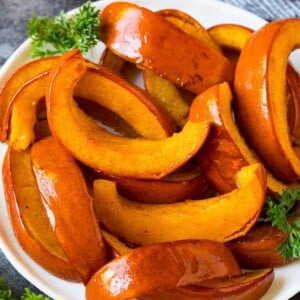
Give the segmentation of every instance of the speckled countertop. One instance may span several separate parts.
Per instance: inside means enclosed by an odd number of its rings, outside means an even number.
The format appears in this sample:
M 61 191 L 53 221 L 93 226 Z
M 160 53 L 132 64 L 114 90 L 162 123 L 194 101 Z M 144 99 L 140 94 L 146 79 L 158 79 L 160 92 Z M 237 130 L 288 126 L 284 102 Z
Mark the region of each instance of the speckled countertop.
M 13 52 L 26 38 L 26 23 L 34 11 L 38 16 L 51 15 L 55 15 L 62 10 L 66 11 L 81 5 L 86 1 L 78 0 L 0 0 L 0 67 L 4 64 L 7 59 Z M 272 1 L 268 0 L 222 0 L 225 2 L 230 3 L 253 12 L 257 14 L 264 19 L 269 20 L 286 17 L 300 17 L 300 0 L 276 0 Z M 38 290 L 16 272 L 4 256 L 0 250 L 0 277 L 5 278 L 14 291 L 15 295 L 18 297 L 23 293 L 24 287 L 30 287 L 36 291 Z M 293 300 L 300 299 L 300 295 L 293 297 Z

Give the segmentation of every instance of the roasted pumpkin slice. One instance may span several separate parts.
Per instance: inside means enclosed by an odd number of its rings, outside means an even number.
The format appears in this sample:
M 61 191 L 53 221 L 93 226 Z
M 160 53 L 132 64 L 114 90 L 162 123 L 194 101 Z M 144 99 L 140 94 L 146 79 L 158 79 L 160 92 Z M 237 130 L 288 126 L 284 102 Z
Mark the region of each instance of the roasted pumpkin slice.
M 119 299 L 131 299 L 143 295 L 152 294 L 161 290 L 170 289 L 191 284 L 218 277 L 228 277 L 240 275 L 240 269 L 232 253 L 222 243 L 206 240 L 187 240 L 168 243 L 153 244 L 135 249 L 113 260 L 96 272 L 87 285 L 86 290 L 86 300 L 100 299 L 104 300 Z
M 32 166 L 38 188 L 51 223 L 52 229 L 61 247 L 81 279 L 86 284 L 95 271 L 106 263 L 106 250 L 92 205 L 92 198 L 88 192 L 84 177 L 80 168 L 77 162 L 52 136 L 43 139 L 34 144 L 31 149 L 31 158 Z M 77 233 L 80 227 L 80 234 Z
M 0 89 L 0 140 L 4 142 L 7 138 L 7 131 L 9 127 L 9 122 L 11 107 L 13 100 L 14 96 L 17 92 L 23 85 L 34 77 L 41 73 L 50 69 L 56 61 L 58 57 L 52 56 L 54 57 L 43 58 L 37 59 L 25 64 L 15 72 L 11 76 Z
M 121 2 L 117 2 L 108 5 L 103 9 L 100 15 L 100 28 L 102 40 L 111 51 L 143 68 L 149 69 L 159 75 L 181 87 L 197 94 L 214 84 L 225 81 L 231 82 L 233 77 L 233 66 L 226 57 L 206 45 L 177 27 L 158 14 L 147 9 L 131 3 Z
M 267 24 L 253 34 L 243 49 L 237 64 L 234 83 L 234 87 L 236 96 L 236 106 L 238 114 L 239 127 L 249 144 L 258 154 L 269 170 L 278 178 L 285 182 L 289 182 L 294 181 L 300 178 L 300 159 L 294 151 L 292 146 L 287 117 L 286 92 L 286 71 L 288 62 L 288 58 L 292 50 L 300 46 L 300 35 L 294 33 L 300 30 L 300 19 L 291 18 L 275 21 Z
M 129 242 L 140 245 L 149 244 L 159 242 L 172 241 L 186 239 L 208 239 L 225 242 L 246 234 L 255 223 L 260 213 L 264 203 L 266 186 L 265 170 L 261 164 L 255 164 L 242 168 L 237 174 L 237 188 L 230 193 L 206 199 L 198 200 L 187 200 L 182 202 L 167 204 L 150 204 L 140 203 L 126 199 L 119 194 L 116 188 L 116 183 L 112 181 L 101 179 L 94 181 L 94 199 L 95 211 L 98 217 L 107 229 L 116 236 L 120 237 Z M 235 207 L 239 207 L 238 211 Z
M 208 120 L 212 122 L 212 127 L 208 139 L 200 150 L 197 155 L 197 159 L 203 171 L 219 193 L 227 193 L 236 188 L 235 174 L 244 166 L 255 163 L 261 162 L 259 158 L 254 151 L 250 148 L 241 134 L 235 122 L 233 114 L 232 103 L 233 99 L 231 89 L 227 83 L 223 83 L 210 88 L 195 98 L 191 108 L 190 116 L 193 120 L 198 121 Z M 288 187 L 293 188 L 296 184 L 287 185 L 277 179 L 267 170 L 267 183 L 268 193 L 281 192 Z
M 16 237 L 21 246 L 28 255 L 41 266 L 51 273 L 61 278 L 68 280 L 80 280 L 73 267 L 65 255 L 56 238 L 52 230 L 51 224 L 41 198 L 32 168 L 30 157 L 30 149 L 23 151 L 17 151 L 10 147 L 8 147 L 3 164 L 3 183 L 7 205 L 9 210 L 10 220 Z
M 136 139 L 117 136 L 100 127 L 78 108 L 73 98 L 73 92 L 77 83 L 87 70 L 87 65 L 78 50 L 74 50 L 64 55 L 53 69 L 49 77 L 48 90 L 46 96 L 46 103 L 49 126 L 54 136 L 80 161 L 90 167 L 104 172 L 118 176 L 140 178 L 161 178 L 170 173 L 182 165 L 194 156 L 204 142 L 209 131 L 209 124 L 206 122 L 199 123 L 195 122 L 188 122 L 182 131 L 168 138 L 161 140 L 150 140 L 142 138 L 136 138 Z

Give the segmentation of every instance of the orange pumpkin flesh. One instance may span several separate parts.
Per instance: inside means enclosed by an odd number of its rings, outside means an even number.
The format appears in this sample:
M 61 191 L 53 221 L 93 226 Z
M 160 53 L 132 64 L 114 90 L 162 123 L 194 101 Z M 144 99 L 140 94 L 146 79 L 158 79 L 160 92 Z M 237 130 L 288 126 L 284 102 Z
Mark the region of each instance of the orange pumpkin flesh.
M 117 183 L 118 192 L 122 195 L 132 200 L 145 203 L 171 203 L 185 200 L 186 199 L 198 199 L 205 198 L 211 191 L 210 185 L 199 166 L 196 164 L 186 164 L 180 169 L 160 180 L 141 180 L 125 178 L 113 178 Z
M 149 10 L 130 3 L 119 2 L 107 5 L 102 11 L 100 15 L 100 27 L 102 40 L 111 51 L 143 68 L 149 69 L 179 86 L 192 92 L 199 93 L 211 85 L 224 81 L 232 82 L 233 68 L 231 64 L 226 58 L 216 51 L 212 49 L 178 28 L 157 14 Z M 147 35 L 147 40 L 143 39 Z
M 15 72 L 11 76 L 3 86 L 0 90 L 0 140 L 4 142 L 7 138 L 7 132 L 8 128 L 11 109 L 11 104 L 15 94 L 28 80 L 30 80 L 37 75 L 45 71 L 49 71 L 56 61 L 58 57 L 50 57 L 48 58 L 43 58 L 34 60 L 24 65 Z
M 140 203 L 126 199 L 117 193 L 116 183 L 108 180 L 100 179 L 94 181 L 94 202 L 95 212 L 102 224 L 114 235 L 134 244 L 142 245 L 154 243 L 187 239 L 209 239 L 221 242 L 225 242 L 246 234 L 255 223 L 261 211 L 265 197 L 266 180 L 264 168 L 259 163 L 242 168 L 237 174 L 237 188 L 230 193 L 206 199 L 164 204 L 152 204 Z M 235 207 L 239 207 L 238 212 Z M 188 223 L 188 231 L 186 227 Z
M 130 299 L 141 295 L 150 294 L 161 290 L 184 286 L 205 280 L 217 277 L 240 275 L 240 269 L 231 253 L 223 244 L 207 240 L 187 240 L 168 243 L 155 244 L 138 248 L 113 260 L 96 272 L 87 285 L 86 290 L 86 300 L 100 299 L 104 300 L 109 299 Z
M 150 70 L 145 69 L 143 72 L 145 88 L 157 101 L 163 105 L 176 122 L 179 127 L 182 128 L 188 119 L 188 115 L 193 95 L 187 95 L 183 90 L 176 87 L 176 85 L 156 74 Z M 165 19 L 211 48 L 221 53 L 220 47 L 213 39 L 204 27 L 192 17 L 181 11 L 173 9 L 166 9 L 156 12 L 161 16 L 165 18 Z
M 51 223 L 52 228 L 59 243 L 72 264 L 78 273 L 83 283 L 87 282 L 94 272 L 106 263 L 106 253 L 104 245 L 97 221 L 92 208 L 92 198 L 88 193 L 84 178 L 78 165 L 71 155 L 59 144 L 55 141 L 53 137 L 48 137 L 39 141 L 32 146 L 31 153 L 32 166 L 39 189 Z M 80 234 L 77 233 L 80 228 Z
M 273 226 L 269 223 L 265 224 L 258 223 L 244 236 L 232 241 L 227 244 L 238 260 L 241 267 L 249 269 L 257 269 L 282 266 L 292 261 L 286 261 L 284 257 L 279 253 L 278 247 L 286 238 L 286 234 L 278 228 Z
M 220 45 L 212 36 L 198 21 L 188 14 L 180 10 L 174 9 L 163 9 L 156 12 L 158 14 L 163 17 L 167 20 L 175 25 L 182 30 L 196 38 L 211 48 L 215 50 L 220 53 L 223 53 Z
M 207 30 L 208 32 L 212 37 L 215 41 L 215 42 L 221 46 L 221 48 L 229 48 L 234 50 L 241 51 L 253 32 L 253 30 L 242 25 L 225 23 L 226 24 L 219 24 L 211 27 Z
M 26 149 L 29 145 L 35 141 L 34 127 L 37 121 L 38 107 L 40 102 L 44 101 L 46 84 L 48 79 L 49 71 L 47 71 L 39 74 L 31 80 L 25 83 L 18 91 L 13 98 L 11 106 L 10 126 L 9 135 L 9 144 L 11 144 L 14 149 L 18 150 L 22 150 Z
M 287 121 L 286 92 L 286 70 L 288 59 L 290 52 L 300 44 L 300 36 L 294 33 L 300 30 L 300 19 L 286 19 L 269 23 L 254 33 L 242 51 L 236 69 L 234 84 L 239 123 L 242 132 L 249 144 L 258 154 L 269 170 L 277 177 L 283 181 L 290 182 L 299 179 L 300 173 L 300 160 L 294 151 L 291 143 Z
M 141 89 L 129 83 L 129 82 L 105 68 L 94 66 L 89 68 L 81 78 L 74 90 L 74 96 L 91 100 L 112 111 L 122 117 L 127 123 L 131 125 L 136 132 L 142 136 L 149 139 L 163 139 L 173 134 L 175 129 L 175 125 L 169 118 L 165 111 L 153 102 L 151 97 Z
M 188 161 L 199 149 L 205 140 L 209 130 L 209 124 L 206 122 L 200 123 L 188 122 L 181 132 L 173 135 L 172 137 L 157 141 L 140 138 L 135 139 L 117 136 L 112 134 L 101 128 L 79 109 L 76 105 L 73 99 L 73 91 L 77 83 L 86 71 L 87 67 L 81 55 L 78 51 L 75 50 L 68 53 L 60 59 L 56 67 L 52 69 L 49 80 L 48 91 L 46 97 L 47 114 L 50 129 L 54 136 L 81 162 L 90 167 L 115 176 L 154 179 L 162 178 Z
M 54 235 L 45 209 L 42 203 L 37 185 L 32 171 L 30 159 L 30 150 L 22 151 L 16 151 L 9 147 L 6 153 L 3 165 L 3 185 L 11 222 L 17 239 L 24 251 L 35 261 L 49 272 L 61 278 L 68 280 L 78 280 L 77 274 L 63 252 Z
M 249 147 L 240 133 L 238 128 L 234 121 L 232 109 L 232 94 L 229 86 L 226 82 L 210 88 L 195 98 L 191 107 L 190 116 L 191 120 L 198 121 L 208 120 L 212 122 L 213 126 L 211 128 L 210 133 L 206 141 L 197 154 L 197 159 L 204 173 L 219 193 L 227 193 L 231 191 L 236 187 L 235 178 L 235 174 L 244 166 L 251 164 L 260 162 L 259 158 Z M 271 173 L 267 171 L 267 182 L 268 192 L 281 192 L 288 187 L 288 186 L 273 177 Z M 290 185 L 291 188 L 296 185 Z
M 296 143 L 296 144 L 300 144 L 300 77 L 296 70 L 289 64 L 288 63 L 287 70 L 287 83 L 291 98 L 289 103 L 287 105 L 288 123 L 289 121 L 290 132 L 292 141 Z
M 247 272 L 239 276 L 236 276 L 229 279 L 215 279 L 202 283 L 200 281 L 199 285 L 178 288 L 174 290 L 166 291 L 150 296 L 139 297 L 142 300 L 167 300 L 171 299 L 182 300 L 257 300 L 263 296 L 269 288 L 273 281 L 274 277 L 274 273 L 273 269 L 266 269 L 264 270 L 251 272 Z
M 97 103 L 118 114 L 128 123 L 133 126 L 137 133 L 147 138 L 154 139 L 160 139 L 165 138 L 174 132 L 175 125 L 171 122 L 165 112 L 153 103 L 152 99 L 141 90 L 129 84 L 124 80 L 105 69 L 90 67 L 77 86 L 74 92 L 76 97 L 83 97 Z M 48 79 L 49 71 L 47 71 L 37 75 L 24 84 L 20 88 L 13 98 L 9 110 L 6 114 L 6 121 L 10 122 L 9 131 L 9 142 L 16 149 L 26 149 L 35 139 L 34 126 L 37 120 L 38 107 L 44 101 L 46 85 Z M 122 98 L 117 96 L 122 92 Z

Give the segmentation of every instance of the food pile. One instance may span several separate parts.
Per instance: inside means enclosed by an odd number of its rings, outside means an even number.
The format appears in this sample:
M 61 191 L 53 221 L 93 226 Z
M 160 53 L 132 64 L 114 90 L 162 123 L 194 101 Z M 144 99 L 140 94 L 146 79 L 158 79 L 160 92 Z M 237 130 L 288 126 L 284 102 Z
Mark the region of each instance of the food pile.
M 300 19 L 287 19 L 271 22 L 256 31 L 234 24 L 222 24 L 206 29 L 194 19 L 182 11 L 166 9 L 157 12 L 126 2 L 116 2 L 106 6 L 99 15 L 101 40 L 107 46 L 98 65 L 88 60 L 76 48 L 61 55 L 35 59 L 19 68 L 5 83 L 0 92 L 0 137 L 8 146 L 3 167 L 3 183 L 12 226 L 20 245 L 39 265 L 64 280 L 81 281 L 86 287 L 86 299 L 196 299 L 259 299 L 269 289 L 274 277 L 274 267 L 293 262 L 300 250 L 283 247 L 292 239 L 287 228 L 297 228 L 297 214 L 289 218 L 282 214 L 278 227 L 272 216 L 291 211 L 300 194 L 297 188 L 300 172 L 299 148 L 300 140 L 299 74 L 288 60 L 291 51 L 299 45 Z M 131 82 L 132 74 L 142 76 L 144 86 L 140 87 Z

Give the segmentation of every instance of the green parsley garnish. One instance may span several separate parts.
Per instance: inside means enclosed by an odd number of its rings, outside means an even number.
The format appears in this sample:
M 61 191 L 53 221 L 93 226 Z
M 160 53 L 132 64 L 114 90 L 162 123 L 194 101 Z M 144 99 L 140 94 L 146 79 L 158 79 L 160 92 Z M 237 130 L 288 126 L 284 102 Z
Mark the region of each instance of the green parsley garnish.
M 28 288 L 25 288 L 24 294 L 21 296 L 21 300 L 50 300 L 50 298 L 46 297 L 41 294 L 37 294 L 33 292 Z
M 0 278 L 0 300 L 17 300 L 17 299 L 13 294 L 11 289 L 9 288 L 4 280 Z M 21 300 L 50 300 L 50 298 L 46 297 L 41 294 L 37 294 L 33 292 L 28 288 L 25 288 L 24 292 L 21 297 Z
M 0 279 L 0 300 L 15 300 L 15 298 L 13 297 L 11 289 L 9 289 L 7 285 L 3 279 Z
M 297 217 L 294 221 L 289 221 L 289 217 L 296 213 L 291 211 L 292 210 L 296 202 L 300 200 L 300 188 L 292 190 L 284 190 L 282 194 L 276 193 L 274 198 L 267 197 L 266 202 L 266 221 L 270 221 L 273 226 L 275 226 L 284 232 L 287 236 L 285 240 L 279 245 L 278 249 L 283 257 L 287 260 L 296 259 L 300 259 L 300 217 Z
M 96 45 L 100 38 L 99 33 L 99 11 L 87 1 L 85 4 L 81 6 L 78 13 L 69 18 L 68 19 L 63 11 L 57 16 L 51 18 L 47 16 L 40 18 L 33 14 L 31 19 L 27 22 L 28 35 L 32 40 L 32 57 L 41 57 L 62 54 L 69 50 L 77 48 L 83 53 L 85 53 L 91 48 Z

